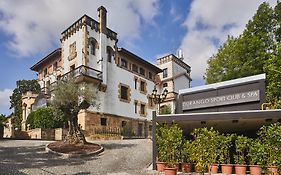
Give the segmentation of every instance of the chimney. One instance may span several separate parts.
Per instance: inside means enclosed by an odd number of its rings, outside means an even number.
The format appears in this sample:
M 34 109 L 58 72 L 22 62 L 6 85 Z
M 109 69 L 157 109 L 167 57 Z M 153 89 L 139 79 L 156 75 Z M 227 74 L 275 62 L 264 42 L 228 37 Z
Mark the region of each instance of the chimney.
M 178 51 L 178 57 L 181 61 L 182 60 L 184 59 L 183 54 L 183 52 L 180 48 Z
M 99 12 L 98 16 L 99 18 L 100 32 L 106 34 L 106 33 L 107 26 L 106 28 L 107 23 L 106 25 L 107 21 L 106 21 L 107 19 L 106 18 L 107 14 L 106 16 L 107 10 L 104 8 L 106 7 L 100 6 L 98 9 L 98 14 Z

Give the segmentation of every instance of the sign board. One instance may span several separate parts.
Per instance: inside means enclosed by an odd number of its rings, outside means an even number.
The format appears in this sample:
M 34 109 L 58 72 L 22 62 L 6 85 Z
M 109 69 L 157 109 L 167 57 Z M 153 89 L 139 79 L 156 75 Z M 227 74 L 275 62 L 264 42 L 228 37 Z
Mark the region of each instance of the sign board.
M 182 110 L 186 110 L 204 108 L 218 106 L 228 105 L 232 104 L 236 104 L 250 102 L 259 101 L 260 99 L 260 90 L 252 90 L 254 91 L 250 91 L 233 94 L 226 95 L 220 96 L 210 97 L 202 99 L 199 99 L 187 101 L 183 101 L 182 104 Z

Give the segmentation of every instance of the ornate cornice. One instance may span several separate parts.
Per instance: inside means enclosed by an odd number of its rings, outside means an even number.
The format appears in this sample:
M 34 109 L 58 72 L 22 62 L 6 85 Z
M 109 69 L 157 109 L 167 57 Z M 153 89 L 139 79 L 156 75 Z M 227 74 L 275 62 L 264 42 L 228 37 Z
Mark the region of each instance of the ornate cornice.
M 98 22 L 92 18 L 86 15 L 84 15 L 80 18 L 64 31 L 61 34 L 61 42 L 65 41 L 67 39 L 75 33 L 81 29 L 82 29 L 82 27 L 87 25 L 88 26 L 92 29 L 93 29 L 97 32 L 100 32 L 99 22 Z M 108 28 L 107 29 L 106 34 L 108 38 L 112 39 L 117 41 L 117 33 Z

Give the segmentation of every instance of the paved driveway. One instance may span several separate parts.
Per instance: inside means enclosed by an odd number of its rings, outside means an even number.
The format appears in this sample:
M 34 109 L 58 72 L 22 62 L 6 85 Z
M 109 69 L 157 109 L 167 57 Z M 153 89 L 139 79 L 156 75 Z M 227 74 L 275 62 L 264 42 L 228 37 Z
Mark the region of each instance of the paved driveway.
M 101 144 L 105 149 L 105 151 L 99 155 L 90 157 L 78 158 L 63 159 L 55 155 L 49 154 L 45 152 L 45 145 L 51 142 L 48 141 L 20 140 L 0 140 L 0 174 L 7 175 L 11 174 L 12 175 L 17 174 L 21 175 L 26 174 L 36 175 L 43 174 L 41 175 L 59 174 L 86 175 L 90 174 L 101 175 L 136 175 L 155 174 L 155 171 L 148 171 L 147 168 L 151 163 L 152 141 L 143 139 L 144 140 L 129 140 L 107 141 L 100 141 L 94 142 Z

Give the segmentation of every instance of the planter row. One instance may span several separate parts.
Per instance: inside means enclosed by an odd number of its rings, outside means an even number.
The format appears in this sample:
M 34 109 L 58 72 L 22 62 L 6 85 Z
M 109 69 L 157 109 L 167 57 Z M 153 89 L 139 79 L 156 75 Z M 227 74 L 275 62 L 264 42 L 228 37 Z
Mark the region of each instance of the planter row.
M 165 175 L 176 175 L 178 171 L 186 173 L 189 173 L 193 171 L 195 169 L 194 168 L 191 163 L 182 163 L 178 165 L 177 164 L 174 168 L 170 168 L 166 167 L 166 163 L 164 162 L 158 162 L 156 163 L 157 167 L 157 171 L 161 172 L 165 172 Z M 239 165 L 225 164 L 221 164 L 221 173 L 224 174 L 233 174 L 233 170 L 235 170 L 235 174 L 240 175 L 246 175 L 247 169 L 247 165 Z M 256 165 L 249 165 L 250 173 L 252 175 L 260 175 L 262 174 L 262 170 L 260 166 Z M 278 170 L 279 169 L 275 166 L 271 166 L 267 168 L 267 174 L 272 175 L 279 175 Z M 219 166 L 218 164 L 214 164 L 214 165 L 209 166 L 209 173 L 214 174 L 218 173 L 219 171 Z
M 171 168 L 179 162 L 191 162 L 195 165 L 197 172 L 204 173 L 210 171 L 209 164 L 218 164 L 222 165 L 226 164 L 231 164 L 229 173 L 225 172 L 226 168 L 223 166 L 220 168 L 223 174 L 232 174 L 233 164 L 238 165 L 259 165 L 262 167 L 269 167 L 267 173 L 270 175 L 279 175 L 277 171 L 281 169 L 281 123 L 276 123 L 266 126 L 261 127 L 257 134 L 258 138 L 251 138 L 241 135 L 224 133 L 220 133 L 213 128 L 196 128 L 190 134 L 190 136 L 183 136 L 183 132 L 181 128 L 177 126 L 174 122 L 172 125 L 165 124 L 157 126 L 156 135 L 157 157 L 159 162 L 166 162 L 167 167 Z M 246 166 L 240 168 L 236 167 L 236 174 L 245 174 Z M 189 138 L 191 139 L 186 139 L 185 137 Z

